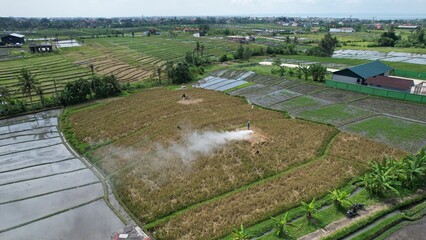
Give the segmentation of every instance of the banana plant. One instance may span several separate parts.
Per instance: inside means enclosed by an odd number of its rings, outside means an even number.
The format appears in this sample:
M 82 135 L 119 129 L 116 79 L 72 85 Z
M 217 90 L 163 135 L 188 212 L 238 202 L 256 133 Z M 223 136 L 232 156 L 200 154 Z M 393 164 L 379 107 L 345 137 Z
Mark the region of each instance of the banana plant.
M 275 223 L 275 230 L 276 236 L 280 237 L 284 237 L 289 235 L 288 231 L 286 229 L 287 226 L 290 226 L 295 227 L 295 225 L 291 224 L 288 219 L 288 213 L 287 213 L 280 218 L 276 218 L 272 217 L 271 218 Z
M 309 203 L 301 202 L 303 208 L 306 213 L 306 217 L 309 219 L 313 219 L 313 215 L 318 211 L 318 207 L 316 206 L 316 202 L 315 198 Z
M 246 231 L 243 225 L 244 224 L 241 224 L 239 229 L 234 228 L 233 232 L 232 233 L 232 240 L 247 240 L 251 239 L 251 238 L 250 234 Z

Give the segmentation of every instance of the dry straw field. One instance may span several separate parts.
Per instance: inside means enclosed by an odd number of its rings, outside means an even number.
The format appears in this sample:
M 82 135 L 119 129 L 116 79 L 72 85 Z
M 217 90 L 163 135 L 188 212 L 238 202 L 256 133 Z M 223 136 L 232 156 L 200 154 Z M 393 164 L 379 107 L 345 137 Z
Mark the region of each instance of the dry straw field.
M 283 113 L 262 109 L 253 108 L 241 98 L 227 96 L 222 93 L 197 89 L 175 90 L 151 89 L 100 105 L 72 110 L 67 119 L 80 145 L 86 145 L 87 153 L 98 166 L 102 168 L 113 181 L 119 197 L 135 216 L 149 227 L 158 239 L 207 239 L 225 236 L 242 223 L 248 226 L 282 212 L 304 201 L 326 194 L 328 190 L 341 186 L 354 177 L 365 171 L 370 160 L 381 160 L 385 155 L 400 156 L 406 152 L 356 136 L 339 132 L 334 127 L 288 118 Z M 254 132 L 249 139 L 234 131 L 243 129 L 249 119 Z M 191 97 L 191 101 L 183 105 L 180 98 L 184 92 Z

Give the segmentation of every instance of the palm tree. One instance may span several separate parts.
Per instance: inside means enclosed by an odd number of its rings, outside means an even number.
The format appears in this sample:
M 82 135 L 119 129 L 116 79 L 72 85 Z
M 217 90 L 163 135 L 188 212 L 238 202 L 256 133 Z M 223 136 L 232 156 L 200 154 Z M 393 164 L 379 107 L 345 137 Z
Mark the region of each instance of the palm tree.
M 45 101 L 44 92 L 41 88 L 37 87 L 36 90 L 37 95 L 39 95 L 41 104 L 44 109 L 45 103 Z
M 202 57 L 204 55 L 205 45 L 203 44 L 202 43 L 200 47 L 201 55 Z
M 238 228 L 237 230 L 235 227 L 232 233 L 232 240 L 247 240 L 251 239 L 251 238 L 250 234 L 248 234 L 243 225 L 242 223 L 239 230 Z
M 337 189 L 330 191 L 330 192 L 333 203 L 334 204 L 339 207 L 342 207 L 349 206 L 353 203 L 349 200 L 350 193 L 349 193 L 346 191 L 341 191 Z
M 161 83 L 161 79 L 162 79 L 161 77 L 163 69 L 161 68 L 164 66 L 158 66 L 160 67 L 155 67 L 153 72 L 151 76 L 151 78 L 152 78 L 158 77 L 158 81 L 160 85 Z
M 314 214 L 318 211 L 318 207 L 316 206 L 316 202 L 315 197 L 309 204 L 304 202 L 301 202 L 303 208 L 306 213 L 306 217 L 309 219 L 313 219 L 313 214 Z
M 201 47 L 199 42 L 197 40 L 196 45 L 196 46 L 194 50 L 197 54 L 198 57 L 199 55 L 199 54 Z
M 164 64 L 164 68 L 167 78 L 170 84 L 172 77 L 173 79 L 173 72 L 174 66 L 174 62 L 169 60 L 170 61 L 168 61 Z
M 275 226 L 276 234 L 279 238 L 280 237 L 288 236 L 288 232 L 285 228 L 287 227 L 285 226 L 290 226 L 294 227 L 294 225 L 290 223 L 289 224 L 288 217 L 288 213 L 287 213 L 281 217 L 281 219 L 276 218 L 272 217 L 270 218 L 275 222 Z
M 9 102 L 10 98 L 10 94 L 7 88 L 5 87 L 0 87 L 0 105 L 7 104 L 5 103 Z
M 89 64 L 89 68 L 91 69 L 92 78 L 94 75 L 94 65 L 93 64 Z
M 22 68 L 20 74 L 17 78 L 18 80 L 18 85 L 21 87 L 17 90 L 20 91 L 24 96 L 29 96 L 31 105 L 33 104 L 32 98 L 32 94 L 34 90 L 37 94 L 38 84 L 39 84 L 35 77 L 34 73 L 33 75 L 28 69 Z

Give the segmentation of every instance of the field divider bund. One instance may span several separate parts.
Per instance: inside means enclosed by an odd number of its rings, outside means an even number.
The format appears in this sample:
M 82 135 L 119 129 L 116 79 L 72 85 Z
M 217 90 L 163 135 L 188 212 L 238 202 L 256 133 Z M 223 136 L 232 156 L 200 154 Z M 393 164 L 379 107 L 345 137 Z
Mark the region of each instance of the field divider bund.
M 86 167 L 82 168 L 81 168 L 69 171 L 58 173 L 56 173 L 48 175 L 42 176 L 26 179 L 16 181 L 7 183 L 0 184 L 0 187 L 3 186 L 12 184 L 17 183 L 29 181 L 38 179 L 42 179 L 43 178 L 55 176 L 65 174 L 76 172 L 86 169 L 88 168 Z
M 37 139 L 25 141 L 13 143 L 3 144 L 5 145 L 0 145 L 0 147 L 4 147 L 13 145 L 18 144 L 24 143 L 37 142 L 41 140 L 47 140 L 51 139 L 60 138 L 60 136 L 55 136 L 51 137 L 47 137 L 43 139 Z M 37 135 L 39 134 L 35 134 L 33 135 Z M 3 140 L 5 139 L 0 139 Z
M 55 144 L 54 144 L 46 146 L 39 147 L 30 149 L 27 149 L 23 150 L 10 153 L 4 154 L 0 154 L 0 158 L 2 156 L 12 155 L 13 154 L 25 152 L 34 150 L 39 149 L 46 148 L 58 145 L 62 145 L 62 143 L 57 143 Z
M 76 189 L 81 187 L 93 185 L 101 182 L 99 181 L 95 181 L 97 182 L 92 182 L 77 186 L 66 188 L 49 192 L 44 193 L 31 196 L 18 199 L 16 199 L 4 202 L 1 202 L 0 205 L 3 205 L 15 202 L 17 202 L 29 199 L 36 198 L 42 196 L 48 195 L 54 193 L 56 193 L 68 190 Z
M 1 230 L 0 229 L 0 233 L 6 232 L 18 228 L 28 225 L 41 220 L 49 218 L 53 216 L 58 215 L 65 212 L 76 209 L 81 207 L 92 203 L 102 199 L 102 197 L 98 198 L 91 200 L 88 202 L 74 206 L 70 208 L 65 209 L 57 212 L 53 213 L 47 215 L 21 224 L 11 227 Z

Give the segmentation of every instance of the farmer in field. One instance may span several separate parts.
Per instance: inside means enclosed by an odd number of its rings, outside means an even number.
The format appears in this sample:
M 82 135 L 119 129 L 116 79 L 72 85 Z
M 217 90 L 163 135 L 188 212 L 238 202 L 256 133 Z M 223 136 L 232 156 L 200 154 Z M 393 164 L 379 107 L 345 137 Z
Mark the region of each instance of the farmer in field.
M 247 123 L 247 129 L 250 130 L 250 119 Z

